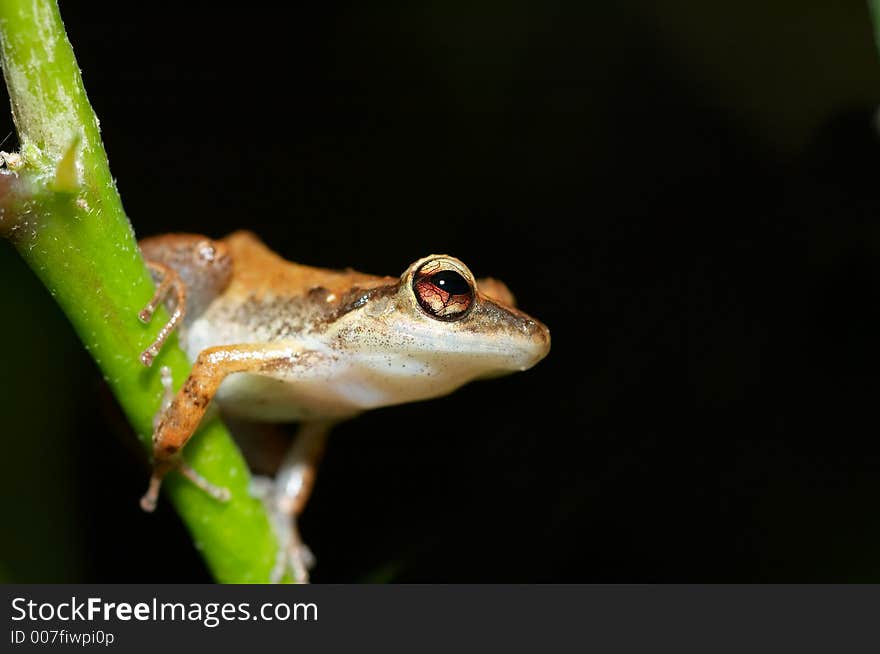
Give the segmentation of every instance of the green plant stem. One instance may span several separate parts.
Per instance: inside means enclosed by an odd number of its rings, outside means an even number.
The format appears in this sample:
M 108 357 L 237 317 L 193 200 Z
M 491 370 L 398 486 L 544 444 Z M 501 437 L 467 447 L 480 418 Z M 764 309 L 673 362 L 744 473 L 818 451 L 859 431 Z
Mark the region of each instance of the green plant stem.
M 880 48 L 880 0 L 867 0 L 868 5 L 872 20 L 875 43 L 876 47 Z
M 158 312 L 150 326 L 141 325 L 136 317 L 154 290 L 110 172 L 96 117 L 88 101 L 73 51 L 68 41 L 55 0 L 0 0 L 0 55 L 20 142 L 23 164 L 16 174 L 6 173 L 0 190 L 0 225 L 59 304 L 100 369 L 145 447 L 150 448 L 152 418 L 159 405 L 161 390 L 158 368 L 169 365 L 177 388 L 186 380 L 190 364 L 174 338 L 168 342 L 151 369 L 144 368 L 137 358 L 167 318 L 165 311 Z M 217 580 L 223 582 L 266 582 L 275 561 L 278 544 L 262 504 L 248 494 L 249 472 L 235 444 L 218 419 L 209 420 L 185 450 L 187 461 L 211 482 L 229 488 L 233 497 L 227 504 L 215 501 L 172 473 L 164 487 Z M 81 447 L 101 447 L 102 436 L 98 435 Z M 140 510 L 133 494 L 132 510 Z M 162 552 L 162 557 L 173 557 L 175 552 Z

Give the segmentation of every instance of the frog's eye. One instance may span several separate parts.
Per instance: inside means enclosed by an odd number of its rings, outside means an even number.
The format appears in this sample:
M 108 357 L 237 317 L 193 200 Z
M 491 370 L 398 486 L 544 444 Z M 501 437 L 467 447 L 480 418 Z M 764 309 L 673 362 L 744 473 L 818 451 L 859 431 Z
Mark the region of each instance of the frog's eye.
M 438 259 L 425 262 L 413 275 L 413 291 L 420 306 L 429 315 L 440 320 L 451 321 L 456 320 L 464 316 L 473 303 L 474 297 L 474 289 L 472 283 L 452 262 Z

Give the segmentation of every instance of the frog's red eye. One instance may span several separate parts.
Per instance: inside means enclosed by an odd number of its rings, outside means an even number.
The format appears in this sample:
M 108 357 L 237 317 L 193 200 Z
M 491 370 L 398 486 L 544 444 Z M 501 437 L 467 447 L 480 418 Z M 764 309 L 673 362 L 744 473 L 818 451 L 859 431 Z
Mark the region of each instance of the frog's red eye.
M 428 315 L 442 320 L 451 321 L 463 317 L 473 303 L 474 297 L 474 290 L 471 282 L 449 262 L 441 260 L 433 260 L 425 263 L 417 270 L 413 278 L 413 289 L 419 304 Z

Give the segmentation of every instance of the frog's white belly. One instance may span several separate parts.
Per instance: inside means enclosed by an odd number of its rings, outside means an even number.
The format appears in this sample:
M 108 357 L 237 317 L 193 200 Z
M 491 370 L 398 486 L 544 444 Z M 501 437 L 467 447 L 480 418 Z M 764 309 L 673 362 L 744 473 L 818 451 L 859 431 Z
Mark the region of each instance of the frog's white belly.
M 290 370 L 274 372 L 269 376 L 245 373 L 233 374 L 222 383 L 215 398 L 225 411 L 250 419 L 277 422 L 324 419 L 344 419 L 369 409 L 437 397 L 451 392 L 467 380 L 459 378 L 450 379 L 428 365 L 407 358 L 384 355 L 373 360 L 365 360 L 361 357 L 356 360 L 310 361 L 311 370 L 305 370 L 299 365 L 293 365 Z
M 295 381 L 281 378 L 242 373 L 231 375 L 221 384 L 215 399 L 224 411 L 249 419 L 273 422 L 283 422 L 316 419 L 341 419 L 349 417 L 363 410 L 349 399 L 330 392 L 328 386 L 319 382 Z
M 344 419 L 369 409 L 421 400 L 448 394 L 474 377 L 470 368 L 452 365 L 441 357 L 417 358 L 411 355 L 393 352 L 355 352 L 336 349 L 317 338 L 300 337 L 289 343 L 290 358 L 260 374 L 236 373 L 229 376 L 221 384 L 215 398 L 224 411 L 249 419 L 277 422 L 324 419 Z M 200 325 L 197 319 L 188 331 L 183 343 L 191 359 L 195 359 L 200 351 L 217 344 L 209 325 Z M 273 347 L 284 349 L 285 342 L 274 342 Z

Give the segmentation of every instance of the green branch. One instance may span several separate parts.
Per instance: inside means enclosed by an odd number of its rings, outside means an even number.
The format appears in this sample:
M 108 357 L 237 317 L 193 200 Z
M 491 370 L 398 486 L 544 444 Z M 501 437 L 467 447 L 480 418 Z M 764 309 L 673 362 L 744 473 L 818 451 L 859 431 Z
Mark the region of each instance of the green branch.
M 867 0 L 868 5 L 872 20 L 875 44 L 880 49 L 880 0 Z
M 142 326 L 136 317 L 153 292 L 153 283 L 142 259 L 111 175 L 99 132 L 98 121 L 88 101 L 78 67 L 64 29 L 55 0 L 0 0 L 0 55 L 21 147 L 21 159 L 11 158 L 0 176 L 0 231 L 8 237 L 59 304 L 103 374 L 145 447 L 150 448 L 152 419 L 161 401 L 160 366 L 170 366 L 177 388 L 184 382 L 191 366 L 173 338 L 148 370 L 137 359 L 168 316 L 158 311 L 151 326 Z M 266 582 L 274 565 L 278 546 L 263 506 L 248 494 L 249 472 L 240 454 L 223 425 L 216 419 L 207 422 L 185 450 L 186 458 L 205 478 L 232 491 L 232 501 L 220 504 L 173 474 L 164 487 L 218 582 Z M 137 497 L 132 497 L 132 510 L 138 510 Z M 101 447 L 99 438 L 86 446 Z

